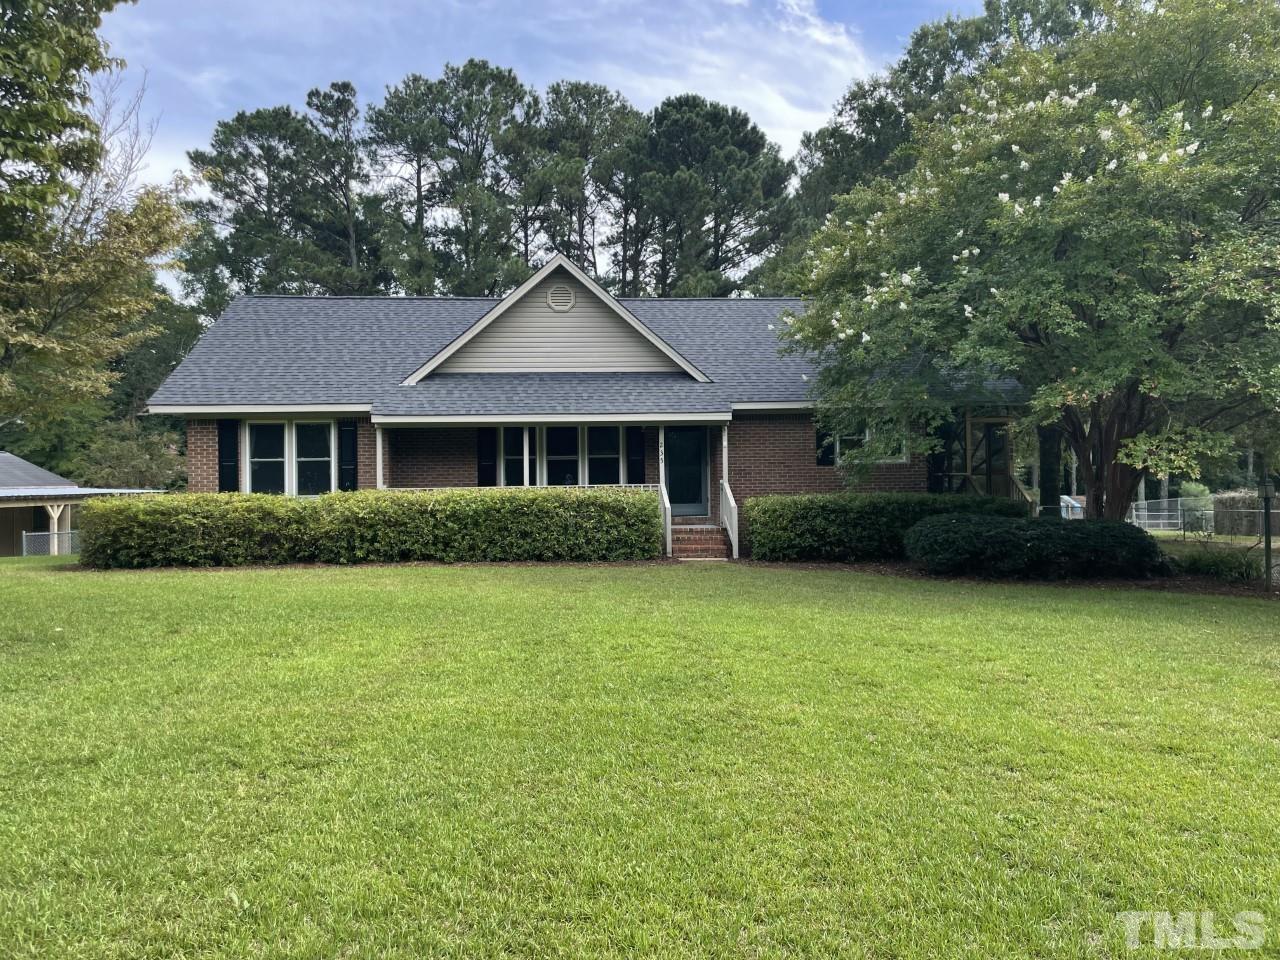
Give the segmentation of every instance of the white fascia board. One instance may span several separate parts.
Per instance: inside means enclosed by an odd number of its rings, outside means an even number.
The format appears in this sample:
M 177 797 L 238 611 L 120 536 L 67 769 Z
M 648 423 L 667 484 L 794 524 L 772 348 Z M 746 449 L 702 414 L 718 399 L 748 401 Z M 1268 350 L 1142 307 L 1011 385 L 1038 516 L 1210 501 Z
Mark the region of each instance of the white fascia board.
M 651 330 L 563 254 L 555 256 L 469 328 L 406 378 L 401 385 L 414 385 L 456 353 L 557 268 L 563 268 L 649 342 L 698 382 L 711 382 L 709 378 Z
M 396 415 L 372 416 L 372 423 L 380 425 L 463 425 L 470 424 L 483 425 L 577 423 L 640 423 L 649 424 L 672 423 L 727 423 L 732 419 L 729 413 L 678 413 L 615 414 L 539 414 L 517 415 L 492 414 L 476 415 Z
M 800 411 L 814 409 L 814 404 L 810 401 L 764 401 L 758 402 L 733 403 L 731 408 L 735 411 Z
M 80 494 L 74 495 L 65 494 L 61 495 L 53 495 L 46 497 L 30 497 L 7 499 L 0 499 L 0 509 L 18 508 L 25 507 L 64 504 L 68 505 L 79 503 L 94 495 L 91 494 Z
M 369 413 L 372 405 L 332 404 L 267 404 L 245 405 L 208 405 L 154 404 L 149 405 L 146 412 L 150 414 L 187 415 L 191 416 L 210 415 L 234 415 L 253 416 L 283 414 L 353 413 Z

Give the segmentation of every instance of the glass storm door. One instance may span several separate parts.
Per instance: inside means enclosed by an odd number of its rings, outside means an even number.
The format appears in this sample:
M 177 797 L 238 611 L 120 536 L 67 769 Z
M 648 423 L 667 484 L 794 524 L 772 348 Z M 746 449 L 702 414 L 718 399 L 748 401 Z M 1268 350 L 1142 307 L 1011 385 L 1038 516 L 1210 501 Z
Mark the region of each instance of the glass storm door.
M 665 453 L 668 493 L 671 502 L 672 514 L 676 516 L 702 516 L 708 514 L 708 444 L 706 427 L 666 427 L 665 432 Z

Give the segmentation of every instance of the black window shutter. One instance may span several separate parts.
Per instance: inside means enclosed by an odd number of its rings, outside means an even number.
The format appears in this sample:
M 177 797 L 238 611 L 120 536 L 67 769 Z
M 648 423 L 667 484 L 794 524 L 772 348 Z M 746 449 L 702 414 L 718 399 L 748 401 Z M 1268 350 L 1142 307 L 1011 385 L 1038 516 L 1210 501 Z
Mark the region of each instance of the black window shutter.
M 497 485 L 498 468 L 497 457 L 497 428 L 477 428 L 477 486 L 486 487 L 492 487 Z
M 339 420 L 337 424 L 338 440 L 338 490 L 343 491 L 354 491 L 358 487 L 357 424 L 355 420 Z
M 816 464 L 822 466 L 834 466 L 836 461 L 836 450 L 834 438 L 830 433 L 819 429 L 816 433 Z
M 240 488 L 239 437 L 239 421 L 232 419 L 221 419 L 217 421 L 218 465 L 218 492 L 238 492 Z
M 644 432 L 642 427 L 634 426 L 626 428 L 626 450 L 627 470 L 626 479 L 629 484 L 645 483 L 646 472 Z

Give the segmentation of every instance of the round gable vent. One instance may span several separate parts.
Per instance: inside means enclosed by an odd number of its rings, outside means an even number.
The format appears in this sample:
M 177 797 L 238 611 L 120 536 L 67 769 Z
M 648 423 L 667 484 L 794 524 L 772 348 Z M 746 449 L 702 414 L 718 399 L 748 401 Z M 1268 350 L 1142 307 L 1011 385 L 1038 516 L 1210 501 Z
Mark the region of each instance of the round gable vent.
M 556 284 L 549 288 L 546 295 L 547 305 L 555 312 L 567 312 L 574 307 L 576 300 L 573 288 L 563 284 Z

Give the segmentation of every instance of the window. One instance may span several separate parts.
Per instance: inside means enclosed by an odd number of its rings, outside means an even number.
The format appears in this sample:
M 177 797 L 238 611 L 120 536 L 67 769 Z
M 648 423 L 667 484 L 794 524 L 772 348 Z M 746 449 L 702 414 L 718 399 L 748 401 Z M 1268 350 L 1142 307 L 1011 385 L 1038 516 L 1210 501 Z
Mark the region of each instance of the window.
M 588 472 L 588 483 L 593 484 L 618 484 L 621 478 L 620 453 L 620 432 L 617 426 L 592 426 L 587 428 Z
M 502 430 L 503 444 L 503 486 L 537 486 L 537 427 L 507 427 Z M 527 472 L 527 482 L 525 450 L 526 438 L 528 443 Z
M 331 492 L 333 488 L 332 427 L 331 423 L 297 423 L 295 429 L 296 493 L 302 496 L 313 496 Z
M 644 431 L 642 427 L 627 427 L 625 431 L 626 443 L 626 482 L 633 484 L 644 483 L 646 474 Z
M 477 485 L 481 487 L 491 487 L 497 485 L 498 435 L 497 429 L 489 427 L 477 429 Z
M 834 466 L 844 452 L 863 448 L 871 436 L 869 427 L 864 427 L 861 432 L 841 436 L 834 439 L 830 433 L 819 429 L 816 434 L 816 444 L 817 448 L 816 463 L 820 466 Z M 905 461 L 907 457 L 904 440 L 902 452 L 898 457 L 878 462 L 890 462 Z
M 546 485 L 577 485 L 579 481 L 579 430 L 577 426 L 559 427 L 546 427 Z
M 281 423 L 260 423 L 248 425 L 249 453 L 249 488 L 250 492 L 283 494 L 285 490 L 285 425 Z
M 820 429 L 816 430 L 816 464 L 820 466 L 834 466 L 836 462 L 836 445 L 832 436 L 829 432 Z

